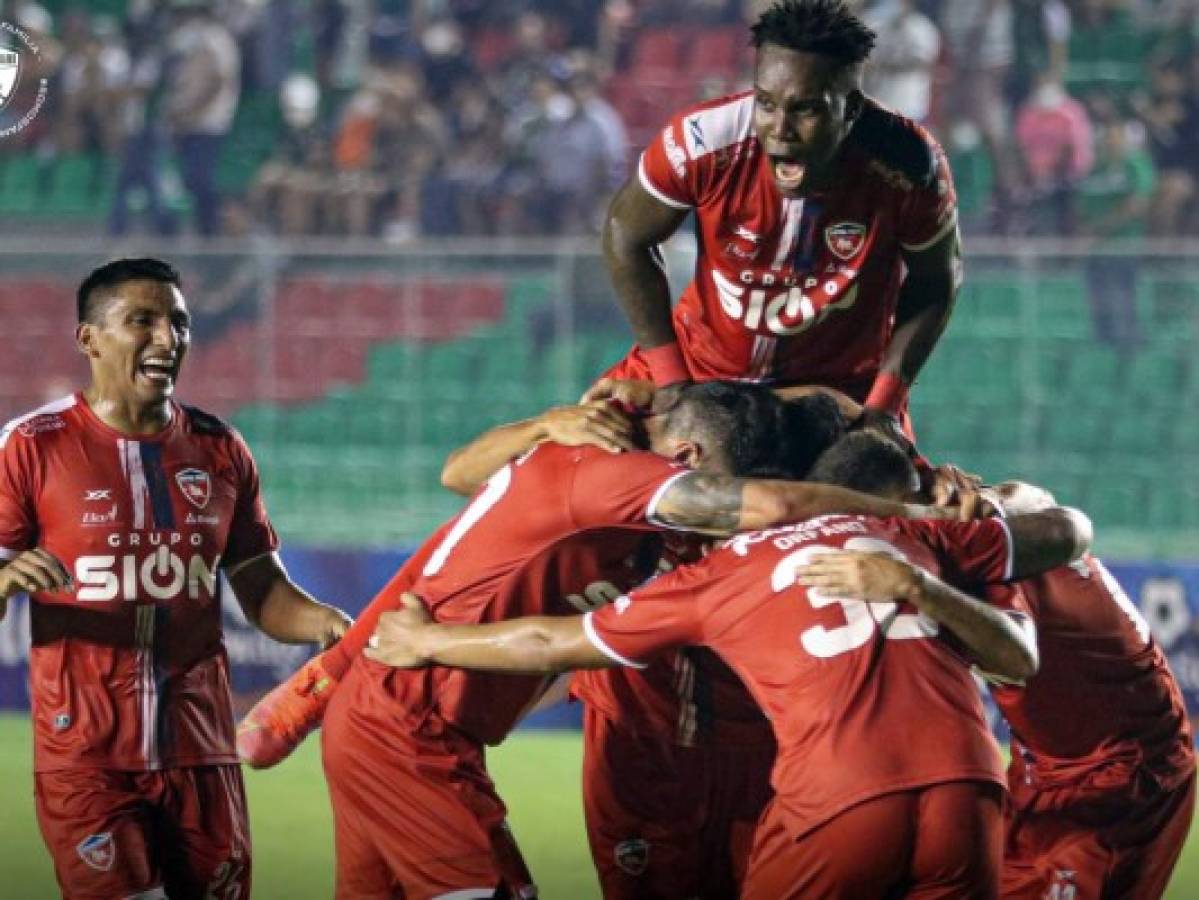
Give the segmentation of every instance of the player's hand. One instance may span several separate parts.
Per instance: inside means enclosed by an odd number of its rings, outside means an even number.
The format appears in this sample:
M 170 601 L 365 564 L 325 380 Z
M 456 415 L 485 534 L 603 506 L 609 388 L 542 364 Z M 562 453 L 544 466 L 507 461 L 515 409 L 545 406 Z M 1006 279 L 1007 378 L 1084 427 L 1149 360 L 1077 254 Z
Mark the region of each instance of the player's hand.
M 382 614 L 364 652 L 367 658 L 382 664 L 399 668 L 419 668 L 428 664 L 429 658 L 420 648 L 421 633 L 433 623 L 426 606 L 416 595 L 406 592 L 401 597 L 401 609 Z
M 610 400 L 631 410 L 647 410 L 651 407 L 656 390 L 655 384 L 648 380 L 600 378 L 580 399 L 581 405 L 600 400 Z
M 899 418 L 888 412 L 870 407 L 863 407 L 859 416 L 851 427 L 852 430 L 865 429 L 872 430 L 893 441 L 910 454 L 915 451 L 911 441 L 904 432 Z
M 320 625 L 318 641 L 323 651 L 327 649 L 341 639 L 353 623 L 353 619 L 343 611 L 335 607 L 326 606 L 323 615 L 323 620 Z
M 888 602 L 911 598 L 919 586 L 920 576 L 916 567 L 887 553 L 854 551 L 831 551 L 815 556 L 811 562 L 797 570 L 799 583 L 810 589 L 818 589 L 829 596 L 871 602 Z
M 569 446 L 592 445 L 613 453 L 635 449 L 633 426 L 629 416 L 609 401 L 603 400 L 575 406 L 554 407 L 543 414 L 538 418 L 547 440 Z
M 17 593 L 23 592 L 28 594 L 43 591 L 73 590 L 73 582 L 62 562 L 41 547 L 19 553 L 0 570 L 0 598 L 8 598 Z

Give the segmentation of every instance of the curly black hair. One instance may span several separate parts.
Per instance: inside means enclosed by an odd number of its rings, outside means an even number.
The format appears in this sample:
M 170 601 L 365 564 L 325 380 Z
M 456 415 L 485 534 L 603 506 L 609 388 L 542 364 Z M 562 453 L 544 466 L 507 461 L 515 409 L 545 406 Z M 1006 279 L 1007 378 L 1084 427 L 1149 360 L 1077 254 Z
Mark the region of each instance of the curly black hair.
M 793 50 L 820 54 L 837 60 L 847 66 L 860 64 L 868 57 L 876 42 L 876 34 L 859 19 L 842 0 L 779 0 L 763 12 L 751 29 L 753 46 L 759 48 L 768 43 Z

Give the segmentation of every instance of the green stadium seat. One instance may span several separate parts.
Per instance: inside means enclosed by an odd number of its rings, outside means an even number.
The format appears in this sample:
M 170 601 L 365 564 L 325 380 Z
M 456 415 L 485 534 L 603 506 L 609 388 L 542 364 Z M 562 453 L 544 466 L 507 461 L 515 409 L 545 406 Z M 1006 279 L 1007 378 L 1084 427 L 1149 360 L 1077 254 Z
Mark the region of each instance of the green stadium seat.
M 3 162 L 2 179 L 0 183 L 0 213 L 15 214 L 33 213 L 40 205 L 45 177 L 43 166 L 33 154 L 11 156 Z
M 1059 277 L 1042 277 L 1036 281 L 1034 289 L 1037 333 L 1043 337 L 1091 339 L 1093 332 L 1085 285 L 1079 276 L 1063 276 Z

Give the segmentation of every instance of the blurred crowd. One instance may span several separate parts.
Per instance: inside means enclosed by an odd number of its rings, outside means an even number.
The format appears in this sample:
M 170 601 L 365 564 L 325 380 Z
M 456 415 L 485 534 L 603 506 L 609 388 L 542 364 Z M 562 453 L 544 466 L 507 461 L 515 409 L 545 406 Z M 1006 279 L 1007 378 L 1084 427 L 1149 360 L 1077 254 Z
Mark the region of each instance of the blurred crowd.
M 28 128 L 0 144 L 0 155 L 88 155 L 104 162 L 95 176 L 115 179 L 106 221 L 110 232 L 278 233 L 291 235 L 376 236 L 399 242 L 425 235 L 595 234 L 611 193 L 624 180 L 641 147 L 679 106 L 749 85 L 747 28 L 766 0 L 108 0 L 96 3 L 0 0 L 0 20 L 14 22 L 36 38 L 51 94 L 44 110 Z M 1199 0 L 867 0 L 856 4 L 881 36 L 867 75 L 867 93 L 934 130 L 953 160 L 967 229 L 978 233 L 1118 237 L 1199 233 L 1199 53 Z M 35 79 L 23 79 L 17 90 L 35 90 Z

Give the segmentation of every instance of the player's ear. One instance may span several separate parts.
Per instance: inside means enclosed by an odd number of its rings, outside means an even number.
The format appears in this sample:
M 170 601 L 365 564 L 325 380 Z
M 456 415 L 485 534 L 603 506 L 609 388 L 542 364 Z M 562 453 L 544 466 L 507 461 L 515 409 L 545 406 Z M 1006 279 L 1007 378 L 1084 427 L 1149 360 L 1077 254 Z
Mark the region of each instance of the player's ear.
M 90 357 L 98 356 L 98 352 L 94 345 L 95 337 L 95 326 L 90 323 L 84 322 L 77 325 L 75 335 L 76 344 L 79 351 L 84 355 Z
M 846 97 L 844 117 L 847 125 L 852 124 L 858 117 L 861 113 L 864 107 L 864 95 L 861 90 L 855 88 L 848 93 Z
M 694 469 L 698 468 L 704 456 L 703 448 L 700 444 L 690 441 L 682 441 L 677 444 L 672 455 L 672 461 L 685 465 L 689 468 Z

